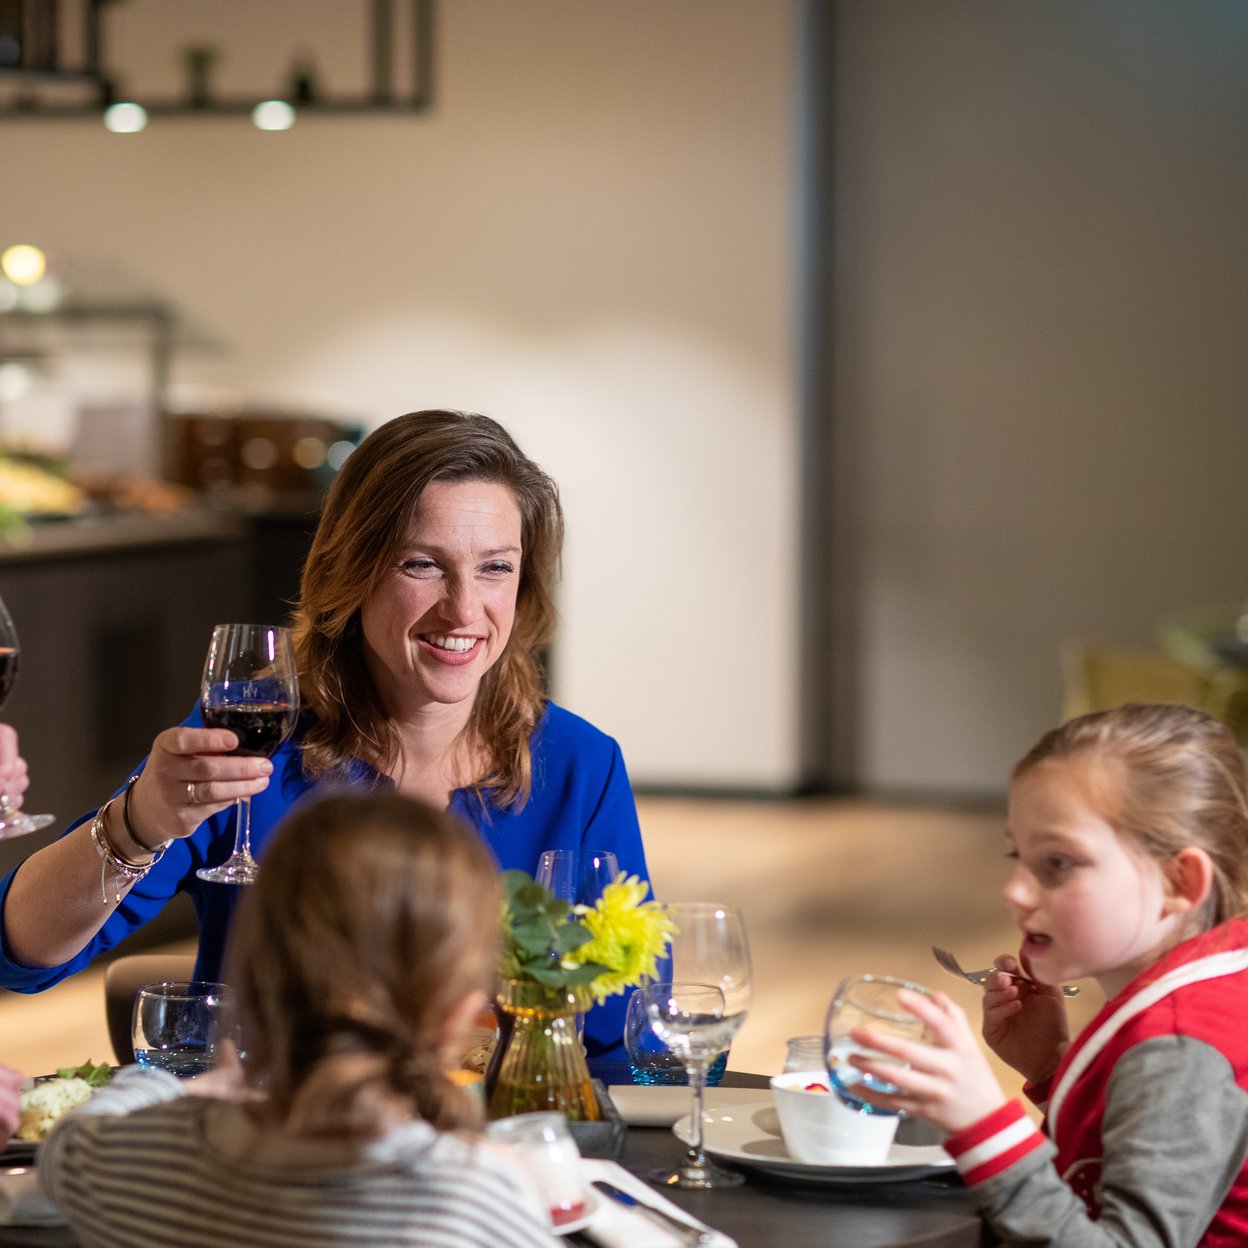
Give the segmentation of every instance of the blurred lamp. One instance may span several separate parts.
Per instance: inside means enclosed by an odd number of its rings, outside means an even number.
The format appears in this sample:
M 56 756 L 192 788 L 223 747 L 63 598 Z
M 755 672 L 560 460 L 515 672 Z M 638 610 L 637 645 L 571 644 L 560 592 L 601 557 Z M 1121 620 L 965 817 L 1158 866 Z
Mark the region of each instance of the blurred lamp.
M 44 252 L 36 246 L 18 244 L 8 247 L 0 256 L 0 270 L 14 283 L 19 286 L 32 286 L 42 279 L 46 271 L 46 258 Z
M 103 116 L 105 126 L 112 132 L 122 134 L 139 132 L 145 129 L 148 121 L 147 110 L 138 104 L 131 102 L 120 102 L 107 107 Z
M 266 100 L 256 105 L 252 112 L 253 123 L 259 129 L 265 131 L 279 131 L 291 129 L 295 121 L 295 111 L 290 104 L 282 100 Z

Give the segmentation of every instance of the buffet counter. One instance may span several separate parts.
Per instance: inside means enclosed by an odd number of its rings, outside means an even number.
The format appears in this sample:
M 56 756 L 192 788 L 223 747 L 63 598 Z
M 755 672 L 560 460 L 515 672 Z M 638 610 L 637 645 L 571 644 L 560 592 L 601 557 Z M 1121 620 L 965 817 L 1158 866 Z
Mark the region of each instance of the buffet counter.
M 2 716 L 17 729 L 32 774 L 27 806 L 58 815 L 48 831 L 0 844 L 0 874 L 49 841 L 120 786 L 160 730 L 180 722 L 197 701 L 200 676 L 213 624 L 232 621 L 284 622 L 297 589 L 299 571 L 316 519 L 314 506 L 291 511 L 260 512 L 196 509 L 169 515 L 116 515 L 33 523 L 0 542 L 0 595 L 14 620 L 21 644 L 18 679 Z M 174 926 L 153 924 L 146 944 L 186 935 L 189 910 L 175 916 Z

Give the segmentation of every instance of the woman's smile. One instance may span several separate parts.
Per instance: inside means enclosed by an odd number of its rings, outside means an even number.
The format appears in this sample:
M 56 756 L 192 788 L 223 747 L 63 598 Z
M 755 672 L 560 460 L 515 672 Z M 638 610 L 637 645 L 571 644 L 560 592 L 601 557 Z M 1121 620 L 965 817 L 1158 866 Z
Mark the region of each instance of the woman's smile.
M 496 482 L 472 481 L 434 481 L 422 493 L 398 561 L 360 611 L 368 667 L 390 713 L 400 718 L 433 705 L 455 705 L 467 713 L 475 702 L 481 679 L 501 657 L 511 636 L 521 568 L 521 517 L 511 489 Z

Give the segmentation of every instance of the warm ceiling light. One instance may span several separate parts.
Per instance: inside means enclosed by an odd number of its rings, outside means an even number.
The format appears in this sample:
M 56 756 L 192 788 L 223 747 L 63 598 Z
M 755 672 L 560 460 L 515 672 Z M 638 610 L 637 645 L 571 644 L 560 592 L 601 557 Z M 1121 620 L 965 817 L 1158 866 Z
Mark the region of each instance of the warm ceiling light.
M 112 132 L 122 134 L 139 132 L 145 129 L 148 121 L 147 110 L 140 105 L 132 102 L 119 102 L 108 107 L 103 114 L 104 125 Z
M 281 131 L 290 129 L 295 121 L 295 111 L 290 104 L 282 100 L 266 100 L 256 105 L 251 114 L 254 125 L 260 130 L 269 131 Z
M 7 277 L 18 286 L 32 286 L 42 279 L 46 271 L 46 258 L 44 252 L 36 246 L 19 244 L 8 247 L 0 256 L 0 268 Z

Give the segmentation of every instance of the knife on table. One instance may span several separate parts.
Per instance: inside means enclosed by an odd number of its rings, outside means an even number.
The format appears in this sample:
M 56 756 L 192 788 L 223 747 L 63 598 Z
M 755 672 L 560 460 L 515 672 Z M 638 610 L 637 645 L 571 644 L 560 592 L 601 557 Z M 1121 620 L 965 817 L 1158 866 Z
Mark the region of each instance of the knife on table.
M 715 1241 L 715 1235 L 697 1224 L 677 1217 L 654 1205 L 642 1200 L 606 1181 L 598 1179 L 592 1181 L 592 1186 L 626 1207 L 635 1208 L 647 1214 L 667 1229 L 674 1229 L 682 1235 L 686 1243 L 695 1244 L 706 1244 Z

